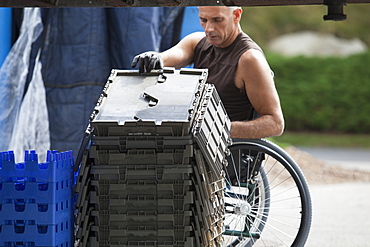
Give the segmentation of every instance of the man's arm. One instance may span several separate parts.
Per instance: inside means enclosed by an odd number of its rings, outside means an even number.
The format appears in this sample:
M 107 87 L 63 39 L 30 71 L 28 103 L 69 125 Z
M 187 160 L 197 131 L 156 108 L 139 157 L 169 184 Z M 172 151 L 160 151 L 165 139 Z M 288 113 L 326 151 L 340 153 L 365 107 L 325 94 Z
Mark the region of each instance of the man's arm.
M 259 113 L 260 117 L 251 121 L 236 121 L 231 123 L 231 137 L 238 138 L 261 138 L 273 136 L 278 136 L 282 134 L 284 129 L 284 120 L 281 108 L 278 94 L 276 90 L 270 68 L 263 54 L 259 51 L 254 49 L 250 49 L 241 56 L 237 69 L 235 79 L 236 86 L 241 89 L 245 89 L 248 97 L 256 111 Z
M 184 67 L 192 63 L 192 62 L 194 55 L 194 51 L 195 47 L 201 39 L 205 36 L 204 32 L 196 32 L 191 34 L 190 34 L 185 37 L 177 44 L 173 47 L 159 54 L 162 59 L 164 68 L 165 67 L 174 67 L 177 69 Z
M 181 40 L 178 44 L 171 48 L 161 53 L 156 52 L 152 51 L 145 52 L 135 56 L 130 67 L 134 68 L 139 64 L 139 72 L 142 73 L 149 72 L 153 69 L 160 69 L 164 67 L 174 67 L 178 69 L 186 66 L 192 63 L 194 55 L 194 50 L 199 41 L 206 35 L 202 32 L 197 32 L 188 35 Z

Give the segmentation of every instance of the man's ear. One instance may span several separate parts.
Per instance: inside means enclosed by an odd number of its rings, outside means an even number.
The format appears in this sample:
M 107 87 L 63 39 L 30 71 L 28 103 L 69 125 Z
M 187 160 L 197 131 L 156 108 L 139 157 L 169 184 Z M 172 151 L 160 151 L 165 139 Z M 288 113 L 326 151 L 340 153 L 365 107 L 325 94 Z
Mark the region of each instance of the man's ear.
M 234 13 L 234 19 L 236 22 L 240 22 L 242 13 L 242 9 L 240 8 L 236 8 L 238 9 L 234 10 L 233 15 Z

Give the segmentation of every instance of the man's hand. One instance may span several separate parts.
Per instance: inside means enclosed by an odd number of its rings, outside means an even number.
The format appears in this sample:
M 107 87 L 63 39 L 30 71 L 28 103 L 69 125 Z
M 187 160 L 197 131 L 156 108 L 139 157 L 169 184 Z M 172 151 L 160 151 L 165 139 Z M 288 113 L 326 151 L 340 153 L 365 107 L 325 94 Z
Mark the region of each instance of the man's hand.
M 133 69 L 139 62 L 139 72 L 142 73 L 149 72 L 153 69 L 161 69 L 163 68 L 163 64 L 162 60 L 160 56 L 157 52 L 145 52 L 134 57 L 131 66 Z

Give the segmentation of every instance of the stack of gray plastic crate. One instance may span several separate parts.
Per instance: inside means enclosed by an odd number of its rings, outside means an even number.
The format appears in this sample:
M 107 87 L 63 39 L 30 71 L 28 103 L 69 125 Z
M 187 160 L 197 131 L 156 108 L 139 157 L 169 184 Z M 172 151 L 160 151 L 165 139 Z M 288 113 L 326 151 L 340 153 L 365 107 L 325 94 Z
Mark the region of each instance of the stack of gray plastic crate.
M 213 85 L 206 83 L 207 70 L 191 69 L 166 69 L 162 71 L 154 71 L 144 76 L 135 71 L 113 70 L 92 114 L 87 132 L 91 134 L 91 141 L 83 152 L 76 189 L 77 196 L 75 241 L 76 246 L 112 247 L 117 246 L 185 246 L 221 246 L 222 240 L 224 208 L 223 203 L 223 190 L 225 186 L 223 168 L 230 130 L 230 122 Z

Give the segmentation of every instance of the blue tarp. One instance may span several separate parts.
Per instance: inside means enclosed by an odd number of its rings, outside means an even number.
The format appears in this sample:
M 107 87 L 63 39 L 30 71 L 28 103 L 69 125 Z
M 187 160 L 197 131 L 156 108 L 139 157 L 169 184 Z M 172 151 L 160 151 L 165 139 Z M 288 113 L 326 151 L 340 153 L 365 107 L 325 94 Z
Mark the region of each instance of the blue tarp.
M 183 8 L 147 8 L 58 8 L 42 9 L 43 32 L 28 48 L 28 52 L 23 60 L 30 60 L 25 66 L 34 67 L 37 53 L 41 49 L 40 59 L 42 66 L 42 77 L 45 86 L 47 107 L 49 119 L 51 149 L 63 150 L 73 150 L 76 156 L 82 140 L 84 132 L 88 124 L 89 117 L 112 68 L 129 69 L 133 57 L 137 54 L 148 50 L 161 51 L 168 48 L 178 41 L 182 18 Z M 32 80 L 32 73 L 27 73 L 27 79 L 17 95 L 17 107 L 26 93 L 28 86 Z M 16 116 L 5 120 L 1 124 L 2 129 L 12 130 Z M 8 138 L 11 132 L 4 133 Z M 4 144 L 2 150 L 7 145 L 2 138 Z M 23 128 L 27 128 L 26 122 Z M 29 71 L 33 71 L 32 67 Z
M 163 44 L 172 45 L 168 40 L 173 40 L 176 33 L 173 25 L 182 13 L 182 8 L 111 8 L 107 9 L 97 8 L 72 8 L 60 9 L 54 8 L 49 10 L 46 20 L 46 34 L 44 39 L 42 53 L 43 75 L 46 91 L 50 125 L 51 148 L 59 150 L 66 150 L 73 149 L 76 155 L 79 147 L 91 113 L 93 109 L 112 68 L 130 69 L 132 58 L 136 55 L 147 50 L 160 51 L 166 48 Z
M 1 18 L 0 25 L 0 68 L 3 63 L 11 47 L 11 21 L 12 17 L 11 8 L 0 8 L 0 20 Z
M 184 38 L 187 35 L 194 32 L 203 32 L 203 29 L 200 23 L 198 15 L 198 8 L 196 7 L 186 7 L 184 10 L 183 17 L 183 21 L 181 25 L 181 28 L 180 39 Z

